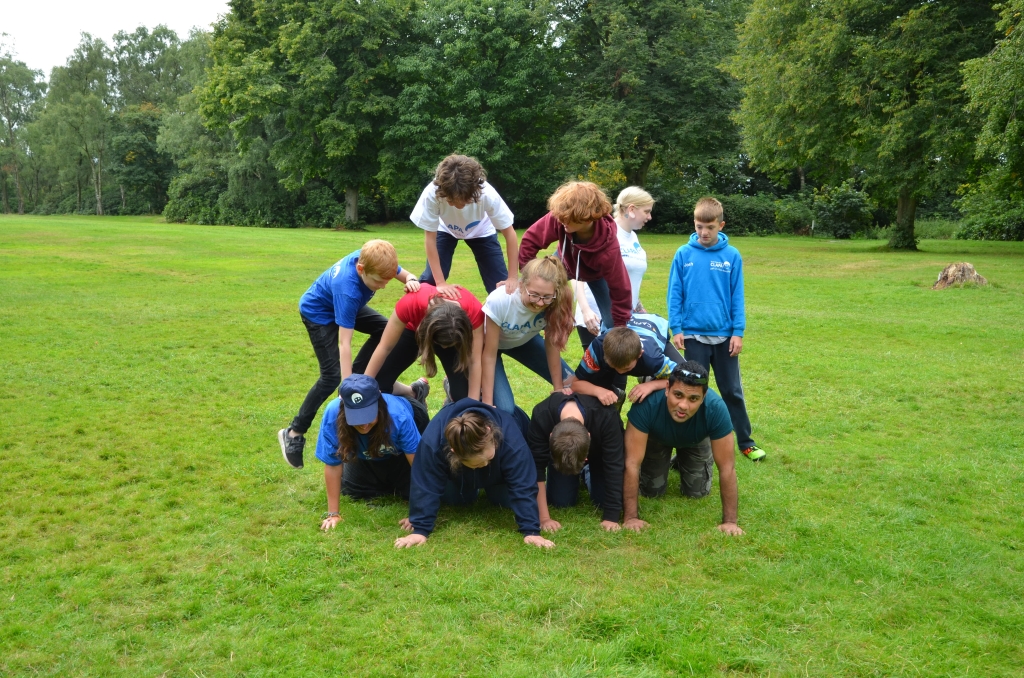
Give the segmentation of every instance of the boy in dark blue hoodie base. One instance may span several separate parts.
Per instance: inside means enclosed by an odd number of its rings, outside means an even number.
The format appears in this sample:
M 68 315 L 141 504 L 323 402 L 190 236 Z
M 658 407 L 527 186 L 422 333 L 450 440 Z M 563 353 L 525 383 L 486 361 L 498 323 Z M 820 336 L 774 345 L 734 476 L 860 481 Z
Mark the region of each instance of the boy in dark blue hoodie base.
M 722 204 L 713 197 L 704 197 L 697 202 L 694 212 L 695 233 L 691 235 L 688 243 L 677 250 L 670 269 L 667 297 L 670 330 L 673 335 L 672 342 L 680 350 L 685 350 L 685 360 L 693 360 L 714 371 L 718 391 L 728 407 L 740 450 L 752 461 L 761 461 L 767 454 L 751 439 L 751 425 L 746 410 L 739 368 L 739 355 L 742 349 L 745 320 L 742 259 L 737 249 L 729 245 L 728 237 L 720 231 L 725 224 Z

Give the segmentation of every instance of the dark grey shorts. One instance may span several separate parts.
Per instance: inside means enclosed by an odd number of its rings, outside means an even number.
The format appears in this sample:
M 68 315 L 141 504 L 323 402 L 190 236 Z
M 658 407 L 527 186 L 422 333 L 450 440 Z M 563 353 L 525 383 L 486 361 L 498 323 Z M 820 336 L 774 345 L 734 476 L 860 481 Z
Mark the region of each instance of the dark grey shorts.
M 676 468 L 680 474 L 682 495 L 693 498 L 700 498 L 709 494 L 711 488 L 714 462 L 709 437 L 692 447 L 676 448 L 676 462 L 672 463 L 672 448 L 650 436 L 647 443 L 645 456 L 640 471 L 639 491 L 642 497 L 655 497 L 663 495 L 666 490 L 670 466 Z

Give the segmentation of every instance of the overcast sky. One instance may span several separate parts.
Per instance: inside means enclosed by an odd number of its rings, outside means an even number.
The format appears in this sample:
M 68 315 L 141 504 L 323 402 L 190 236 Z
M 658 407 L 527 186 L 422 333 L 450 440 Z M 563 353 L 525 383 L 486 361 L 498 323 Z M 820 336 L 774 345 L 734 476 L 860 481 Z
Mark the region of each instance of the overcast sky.
M 227 0 L 74 0 L 0 0 L 5 5 L 0 20 L 0 32 L 8 35 L 0 37 L 5 49 L 16 53 L 18 60 L 23 61 L 31 68 L 43 71 L 47 81 L 52 67 L 63 64 L 80 40 L 80 34 L 85 31 L 110 43 L 113 35 L 120 30 L 132 31 L 142 24 L 151 29 L 161 23 L 175 30 L 184 40 L 193 26 L 207 27 L 228 11 Z

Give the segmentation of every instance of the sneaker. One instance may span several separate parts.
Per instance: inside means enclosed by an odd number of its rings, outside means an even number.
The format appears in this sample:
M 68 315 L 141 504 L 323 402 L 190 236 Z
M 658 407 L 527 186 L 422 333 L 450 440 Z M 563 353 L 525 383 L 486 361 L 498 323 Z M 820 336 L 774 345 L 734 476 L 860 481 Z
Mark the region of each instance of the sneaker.
M 616 405 L 617 412 L 621 415 L 621 410 L 623 406 L 626 399 L 626 391 L 613 386 L 613 390 L 617 396 L 618 399 Z
M 303 468 L 303 453 L 305 442 L 304 436 L 300 435 L 295 437 L 289 436 L 290 428 L 291 427 L 279 430 L 278 438 L 285 461 L 294 468 L 299 469 Z
M 430 389 L 430 385 L 428 379 L 420 377 L 410 385 L 414 398 L 425 405 Z
M 741 450 L 741 451 L 746 457 L 755 462 L 763 460 L 766 456 L 766 452 L 762 449 L 755 445 L 752 446 Z
M 445 399 L 442 405 L 442 408 L 445 407 L 453 402 L 450 394 L 450 390 L 448 377 L 445 377 L 443 381 L 443 389 L 445 393 Z

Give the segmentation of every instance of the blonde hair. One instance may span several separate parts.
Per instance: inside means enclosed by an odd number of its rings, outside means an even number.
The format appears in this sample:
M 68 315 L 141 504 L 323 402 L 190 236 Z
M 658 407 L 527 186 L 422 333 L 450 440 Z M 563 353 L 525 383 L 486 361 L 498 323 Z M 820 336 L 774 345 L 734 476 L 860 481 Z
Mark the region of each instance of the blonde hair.
M 501 429 L 497 423 L 481 413 L 471 411 L 458 416 L 454 417 L 445 425 L 444 432 L 448 446 L 447 455 L 450 467 L 453 473 L 457 473 L 464 462 L 479 456 L 488 445 L 493 445 L 496 450 L 501 446 L 503 438 Z
M 721 202 L 713 197 L 707 196 L 699 199 L 694 208 L 694 219 L 699 222 L 708 223 L 712 222 L 719 223 L 723 220 L 724 210 Z
M 568 223 L 578 224 L 594 221 L 610 214 L 612 209 L 609 200 L 601 188 L 592 182 L 584 182 L 574 181 L 563 184 L 548 198 L 548 207 L 551 213 L 563 224 Z
M 390 242 L 379 239 L 367 241 L 361 248 L 358 263 L 362 264 L 365 272 L 379 277 L 385 280 L 390 280 L 396 276 L 398 267 L 397 253 L 394 247 Z
M 630 205 L 640 208 L 654 205 L 656 201 L 647 191 L 637 186 L 629 186 L 622 190 L 617 196 L 612 215 L 617 218 L 623 214 L 626 207 Z
M 552 284 L 555 289 L 555 299 L 547 308 L 545 312 L 546 327 L 545 334 L 559 350 L 563 350 L 575 325 L 573 296 L 562 261 L 557 256 L 549 255 L 544 257 L 534 259 L 526 264 L 520 272 L 520 284 L 522 289 L 534 278 L 540 278 Z

